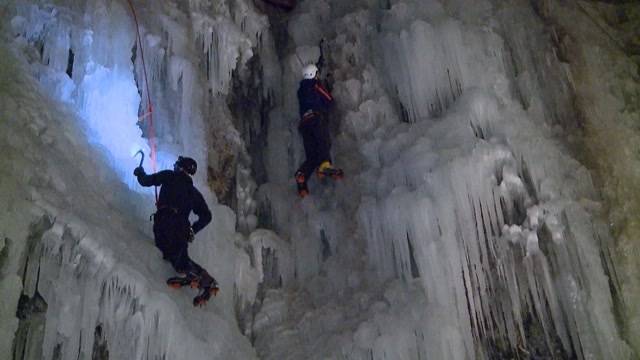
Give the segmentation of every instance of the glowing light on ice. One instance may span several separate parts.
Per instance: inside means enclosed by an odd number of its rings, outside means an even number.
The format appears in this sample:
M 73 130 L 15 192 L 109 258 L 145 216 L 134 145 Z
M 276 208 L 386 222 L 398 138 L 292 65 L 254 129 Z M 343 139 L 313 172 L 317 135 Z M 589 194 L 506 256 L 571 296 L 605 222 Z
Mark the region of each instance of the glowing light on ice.
M 144 149 L 138 147 L 134 144 L 133 143 L 130 149 L 130 154 L 133 158 L 134 157 L 138 156 L 138 152 L 140 151 L 144 151 Z M 145 155 L 146 157 L 146 152 Z
M 80 108 L 80 113 L 88 125 L 90 141 L 103 147 L 107 150 L 111 157 L 113 167 L 124 181 L 133 189 L 143 191 L 132 175 L 132 170 L 138 166 L 140 158 L 134 156 L 140 149 L 146 154 L 144 164 L 146 172 L 152 172 L 152 166 L 150 156 L 150 149 L 147 139 L 143 138 L 142 131 L 138 125 L 138 110 L 141 100 L 131 70 L 117 67 L 112 69 L 93 64 L 91 72 L 84 77 L 81 87 Z M 156 169 L 162 169 L 174 162 L 175 156 L 165 153 L 157 155 Z

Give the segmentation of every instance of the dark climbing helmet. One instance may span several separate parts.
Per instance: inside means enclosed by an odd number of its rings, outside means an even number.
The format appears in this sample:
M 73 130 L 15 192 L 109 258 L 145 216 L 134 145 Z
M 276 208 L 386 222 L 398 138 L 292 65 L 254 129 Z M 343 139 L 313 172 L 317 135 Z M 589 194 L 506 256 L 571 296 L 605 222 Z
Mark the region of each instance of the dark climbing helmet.
M 175 162 L 174 166 L 174 170 L 182 170 L 186 172 L 188 174 L 193 176 L 196 173 L 197 169 L 197 163 L 194 159 L 187 157 L 179 156 L 177 161 Z

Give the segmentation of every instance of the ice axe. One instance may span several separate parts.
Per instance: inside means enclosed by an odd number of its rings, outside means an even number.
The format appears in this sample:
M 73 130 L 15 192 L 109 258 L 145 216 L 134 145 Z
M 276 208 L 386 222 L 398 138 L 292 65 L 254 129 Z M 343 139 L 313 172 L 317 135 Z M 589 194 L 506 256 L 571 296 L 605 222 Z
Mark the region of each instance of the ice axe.
M 139 153 L 141 155 L 140 164 L 139 162 L 139 167 L 142 167 L 145 156 L 144 152 L 142 150 L 138 150 L 134 155 L 135 158 Z
M 318 68 L 318 72 L 322 73 L 322 69 L 324 66 L 325 59 L 324 56 L 323 45 L 325 40 L 323 37 L 320 41 L 318 47 L 319 45 L 320 54 L 319 58 L 316 64 L 317 68 Z

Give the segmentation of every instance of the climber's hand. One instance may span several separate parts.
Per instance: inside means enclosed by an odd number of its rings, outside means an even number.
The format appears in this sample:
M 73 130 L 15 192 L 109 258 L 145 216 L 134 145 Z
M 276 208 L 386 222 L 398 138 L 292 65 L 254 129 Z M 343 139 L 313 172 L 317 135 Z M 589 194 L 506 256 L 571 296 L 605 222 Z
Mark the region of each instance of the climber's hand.
M 144 175 L 145 175 L 145 171 L 144 171 L 143 167 L 139 166 L 140 167 L 135 168 L 133 174 L 137 177 Z

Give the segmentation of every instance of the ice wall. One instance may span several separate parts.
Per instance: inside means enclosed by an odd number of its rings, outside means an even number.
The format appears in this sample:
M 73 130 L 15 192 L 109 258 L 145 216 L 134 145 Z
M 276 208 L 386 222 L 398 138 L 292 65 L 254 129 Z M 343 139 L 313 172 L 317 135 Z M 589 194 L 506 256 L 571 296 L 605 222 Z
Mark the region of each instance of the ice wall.
M 593 359 L 628 359 L 634 356 L 618 334 L 610 291 L 616 288 L 607 227 L 597 220 L 602 208 L 587 171 L 567 150 L 566 133 L 579 124 L 574 113 L 570 74 L 552 45 L 553 40 L 526 1 L 302 0 L 290 15 L 272 14 L 271 24 L 247 1 L 136 1 L 149 71 L 159 147 L 165 154 L 189 153 L 199 161 L 198 187 L 230 195 L 236 214 L 225 206 L 214 205 L 214 224 L 191 246 L 193 255 L 221 281 L 223 292 L 205 312 L 190 309 L 191 293 L 168 293 L 162 282 L 172 273 L 153 246 L 143 219 L 150 211 L 152 199 L 129 191 L 119 183 L 134 165 L 127 148 L 114 141 L 113 128 L 121 138 L 139 141 L 150 135 L 146 123 L 134 124 L 145 111 L 141 62 L 125 3 L 94 0 L 31 4 L 19 1 L 7 8 L 11 20 L 4 23 L 23 66 L 4 56 L 3 117 L 2 147 L 7 149 L 1 190 L 7 209 L 0 238 L 0 285 L 9 302 L 1 310 L 3 349 L 9 350 L 16 332 L 14 353 L 29 358 L 94 358 L 108 354 L 113 358 L 251 358 L 257 356 L 235 326 L 250 339 L 259 358 L 448 359 L 542 357 Z M 297 129 L 296 89 L 302 63 L 316 61 L 322 37 L 337 106 L 332 115 L 335 163 L 345 169 L 348 177 L 341 183 L 310 181 L 312 196 L 301 201 L 296 197 L 292 175 L 304 156 Z M 65 114 L 37 90 L 69 105 Z M 264 168 L 258 184 L 254 178 L 256 166 Z M 217 203 L 213 194 L 205 190 L 209 204 Z M 38 86 L 21 73 L 36 75 Z M 117 177 L 106 164 L 122 169 Z M 243 104 L 262 108 L 239 111 Z M 120 106 L 107 107 L 104 98 Z
M 4 354 L 11 354 L 13 334 L 17 329 L 16 308 L 22 320 L 15 343 L 14 358 L 91 358 L 98 351 L 107 351 L 110 358 L 204 358 L 210 356 L 232 358 L 251 358 L 253 352 L 247 341 L 237 331 L 233 314 L 233 298 L 230 290 L 207 309 L 192 309 L 190 293 L 168 293 L 164 280 L 173 273 L 153 245 L 146 222 L 141 222 L 142 214 L 151 210 L 149 202 L 119 183 L 115 173 L 104 170 L 108 160 L 88 142 L 83 131 L 79 130 L 73 114 L 41 94 L 39 85 L 23 75 L 27 70 L 2 46 L 2 145 L 3 152 L 2 189 L 3 209 L 2 224 L 3 252 L 2 271 L 3 305 L 2 322 L 3 336 L 2 349 Z M 223 244 L 234 238 L 234 218 L 225 208 L 213 206 L 217 226 L 204 232 L 196 245 L 196 259 L 213 271 L 217 269 L 224 288 L 232 289 L 234 280 L 223 268 L 235 266 L 233 262 L 214 262 L 213 251 L 220 257 L 234 248 Z M 39 314 L 45 318 L 41 322 L 27 322 Z
M 261 54 L 268 69 L 269 46 L 261 46 L 262 33 L 269 27 L 265 17 L 257 14 L 251 5 L 244 1 L 235 1 L 231 4 L 218 4 L 208 1 L 197 1 L 187 5 L 180 2 L 165 2 L 157 6 L 154 2 L 135 1 L 139 24 L 137 29 L 127 1 L 91 1 L 78 3 L 71 1 L 57 3 L 18 1 L 11 14 L 10 32 L 29 54 L 33 73 L 53 96 L 73 107 L 85 121 L 92 141 L 110 154 L 112 165 L 132 188 L 139 189 L 129 171 L 139 161 L 132 156 L 140 148 L 149 155 L 149 138 L 153 135 L 158 147 L 157 169 L 171 167 L 177 155 L 187 154 L 199 161 L 202 169 L 219 167 L 221 147 L 227 145 L 234 156 L 244 150 L 244 145 L 235 128 L 224 100 L 230 89 L 234 72 L 243 73 L 247 61 L 254 56 L 254 51 Z M 142 59 L 143 51 L 146 58 L 146 71 L 153 109 L 153 129 L 150 123 L 147 84 Z M 197 175 L 200 181 L 206 181 L 207 171 Z M 135 38 L 139 29 L 141 35 L 142 49 Z M 210 155 L 208 146 L 217 147 Z M 148 169 L 153 165 L 151 161 L 146 162 Z
M 292 239 L 299 288 L 293 297 L 269 291 L 256 323 L 258 353 L 265 358 L 446 359 L 534 357 L 629 359 L 634 356 L 618 332 L 610 286 L 615 286 L 609 229 L 598 219 L 602 207 L 586 168 L 571 156 L 566 135 L 580 125 L 574 108 L 569 67 L 558 56 L 550 36 L 528 2 L 452 1 L 309 1 L 300 3 L 288 24 L 291 51 L 284 58 L 283 88 L 286 95 L 269 130 L 270 182 L 260 189 L 264 216 L 281 235 Z M 346 170 L 346 181 L 336 184 L 311 180 L 311 198 L 296 201 L 290 176 L 301 161 L 303 151 L 296 132 L 296 92 L 301 62 L 316 60 L 320 38 L 325 38 L 337 107 L 332 114 L 335 162 Z M 291 351 L 292 344 L 300 344 L 308 351 Z
M 40 5 L 20 3 L 16 6 L 15 15 L 11 20 L 10 31 L 25 48 L 37 44 L 41 59 L 32 63 L 32 71 L 53 97 L 68 104 L 76 110 L 85 123 L 91 141 L 97 146 L 104 148 L 110 156 L 112 167 L 118 171 L 122 179 L 134 189 L 142 190 L 135 185 L 130 169 L 136 166 L 136 159 L 132 156 L 140 149 L 150 154 L 148 141 L 142 138 L 142 131 L 138 125 L 139 108 L 146 109 L 140 98 L 131 60 L 135 39 L 135 28 L 124 4 L 93 2 L 80 12 L 72 8 L 44 4 Z M 169 165 L 175 156 L 163 153 L 159 160 L 161 166 Z
M 195 180 L 214 213 L 214 221 L 191 246 L 192 256 L 219 280 L 223 292 L 204 310 L 191 308 L 194 291 L 168 292 L 164 280 L 174 274 L 153 245 L 148 219 L 154 203 L 151 194 L 138 195 L 122 184 L 133 186 L 131 172 L 138 162 L 132 155 L 138 148 L 147 149 L 150 133 L 146 113 L 147 107 L 140 48 L 135 39 L 134 21 L 125 1 L 47 2 L 15 1 L 2 7 L 3 42 L 2 105 L 2 148 L 7 151 L 1 191 L 7 211 L 3 212 L 2 271 L 3 305 L 2 312 L 3 353 L 10 354 L 13 343 L 14 358 L 220 358 L 251 358 L 255 356 L 246 338 L 239 334 L 235 308 L 254 303 L 259 284 L 267 277 L 280 286 L 288 281 L 286 258 L 277 261 L 284 248 L 278 236 L 266 230 L 246 237 L 236 233 L 236 215 L 228 207 L 220 206 L 210 188 L 212 168 L 219 166 L 221 149 L 227 146 L 234 157 L 246 150 L 224 101 L 235 72 L 241 73 L 267 24 L 248 2 L 136 2 L 149 77 L 159 155 L 158 169 L 169 167 L 179 153 L 197 158 L 201 168 Z M 245 175 L 238 184 L 246 231 L 254 230 L 251 178 Z M 254 262 L 267 262 L 272 271 L 266 274 Z M 266 45 L 263 56 L 267 65 L 270 48 Z M 233 170 L 247 171 L 242 163 Z M 257 261 L 249 253 L 263 255 Z

